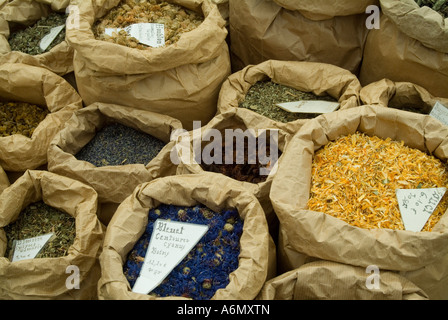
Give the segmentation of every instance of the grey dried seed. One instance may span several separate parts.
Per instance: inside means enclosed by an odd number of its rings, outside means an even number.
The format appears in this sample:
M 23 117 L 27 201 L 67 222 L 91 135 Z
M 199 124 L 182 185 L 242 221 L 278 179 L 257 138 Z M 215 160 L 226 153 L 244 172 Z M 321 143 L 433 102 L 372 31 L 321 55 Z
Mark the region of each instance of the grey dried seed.
M 92 140 L 83 147 L 75 156 L 79 160 L 87 161 L 98 167 L 107 166 L 114 166 L 130 164 L 147 164 L 158 155 L 165 145 L 164 142 L 148 134 L 126 126 L 119 123 L 111 123 L 100 129 Z

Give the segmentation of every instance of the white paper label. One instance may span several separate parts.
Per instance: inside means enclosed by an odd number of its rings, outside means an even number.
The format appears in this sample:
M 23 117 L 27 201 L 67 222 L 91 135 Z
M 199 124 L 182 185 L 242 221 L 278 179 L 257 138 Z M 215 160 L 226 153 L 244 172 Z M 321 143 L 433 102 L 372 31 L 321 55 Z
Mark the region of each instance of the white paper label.
M 35 258 L 40 251 L 43 247 L 53 235 L 53 233 L 48 234 L 32 238 L 21 240 L 14 240 L 13 243 L 14 249 L 14 253 L 11 262 Z
M 129 36 L 136 38 L 140 43 L 147 45 L 151 47 L 160 47 L 165 45 L 165 39 L 164 24 L 152 23 L 139 23 L 135 24 L 131 24 L 125 28 L 105 28 L 105 34 L 111 36 L 114 32 L 117 33 L 122 30 L 125 30 Z
M 293 113 L 316 113 L 320 114 L 333 112 L 338 109 L 340 105 L 338 102 L 323 101 L 305 100 L 307 101 L 302 100 L 302 101 L 289 102 L 276 104 L 281 108 L 286 111 Z
M 158 219 L 154 222 L 154 227 L 140 274 L 135 283 L 132 291 L 138 293 L 147 294 L 159 285 L 169 274 L 185 257 L 201 239 L 208 230 L 208 225 L 203 225 L 195 224 Z
M 436 102 L 430 114 L 430 116 L 431 116 L 437 119 L 441 122 L 446 125 L 448 125 L 448 108 L 443 106 L 440 102 Z
M 396 192 L 397 197 L 401 214 L 405 229 L 417 232 L 420 232 L 434 211 L 447 190 L 446 188 L 429 188 L 427 189 L 397 189 Z
M 42 51 L 44 51 L 48 48 L 58 35 L 65 27 L 65 25 L 63 25 L 56 27 L 52 28 L 50 32 L 42 38 L 39 44 L 40 47 Z

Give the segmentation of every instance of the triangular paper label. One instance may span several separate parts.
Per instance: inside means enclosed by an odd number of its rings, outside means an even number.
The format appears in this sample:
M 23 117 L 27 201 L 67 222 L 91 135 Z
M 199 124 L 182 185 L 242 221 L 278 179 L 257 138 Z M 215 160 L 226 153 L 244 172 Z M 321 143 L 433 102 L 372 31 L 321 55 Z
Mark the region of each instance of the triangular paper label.
M 59 34 L 65 27 L 65 25 L 60 25 L 62 26 L 58 26 L 51 29 L 49 33 L 42 38 L 39 44 L 40 47 L 42 51 L 45 51 L 51 44 L 56 38 Z
M 137 39 L 141 43 L 155 48 L 160 47 L 165 45 L 165 33 L 164 24 L 154 23 L 138 23 L 129 25 L 125 28 L 105 28 L 105 34 L 110 36 L 114 33 L 118 33 L 120 31 L 125 30 L 128 35 Z
M 14 240 L 13 242 L 14 254 L 13 252 L 12 262 L 29 259 L 33 259 L 37 256 L 44 246 L 53 235 L 52 233 L 44 235 L 35 237 L 22 240 Z
M 441 122 L 446 125 L 448 125 L 448 107 L 446 107 L 443 105 L 438 101 L 437 101 L 434 106 L 431 112 L 430 111 L 430 116 L 434 117 L 435 118 Z
M 437 207 L 437 206 L 444 195 L 447 189 L 443 187 L 443 188 L 413 189 L 397 189 L 396 192 L 397 197 L 401 214 L 405 229 L 411 231 L 420 232 Z
M 329 113 L 337 110 L 341 105 L 337 102 L 314 100 L 302 100 L 300 101 L 289 102 L 283 103 L 278 103 L 277 106 L 286 111 L 293 113 L 311 113 L 320 114 Z
M 144 262 L 141 269 L 140 274 L 136 281 L 132 291 L 137 293 L 148 294 L 160 284 L 169 274 L 185 257 L 201 239 L 208 230 L 208 226 L 196 224 L 159 219 L 154 222 L 154 227 L 148 247 Z

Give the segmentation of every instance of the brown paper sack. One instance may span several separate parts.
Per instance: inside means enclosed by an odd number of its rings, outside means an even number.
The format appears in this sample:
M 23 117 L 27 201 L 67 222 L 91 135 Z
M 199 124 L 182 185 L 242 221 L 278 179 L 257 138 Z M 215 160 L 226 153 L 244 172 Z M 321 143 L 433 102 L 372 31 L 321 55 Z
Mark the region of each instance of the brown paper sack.
M 176 175 L 176 169 L 170 160 L 170 135 L 174 130 L 183 128 L 179 120 L 164 115 L 156 114 L 149 111 L 133 109 L 118 105 L 95 103 L 76 112 L 70 120 L 66 123 L 66 127 L 51 141 L 48 151 L 48 170 L 83 182 L 91 186 L 97 191 L 100 202 L 120 203 L 131 194 L 137 185 L 165 175 Z M 117 122 L 129 127 L 151 135 L 167 144 L 155 158 L 146 164 L 130 164 L 126 165 L 97 167 L 93 164 L 86 161 L 78 160 L 75 156 L 95 135 L 98 130 L 113 122 Z
M 268 0 L 243 0 L 230 2 L 229 10 L 232 68 L 234 72 L 239 70 L 250 64 L 257 64 L 270 59 L 292 61 L 305 61 L 329 63 L 346 69 L 357 75 L 362 58 L 364 45 L 368 30 L 365 25 L 367 17 L 365 13 L 367 7 L 378 2 L 377 0 L 325 1 L 318 1 L 308 0 L 304 1 Z
M 74 111 L 82 108 L 82 99 L 69 83 L 59 76 L 46 69 L 17 63 L 0 64 L 0 101 L 20 101 L 47 107 L 50 112 L 44 120 L 35 129 L 31 138 L 18 134 L 0 137 L 0 164 L 5 171 L 21 172 L 31 169 L 35 169 L 47 163 L 47 149 L 52 139 L 64 126 L 66 121 L 72 116 Z
M 269 60 L 256 65 L 251 65 L 231 75 L 222 85 L 218 101 L 218 114 L 237 108 L 239 104 L 244 100 L 246 95 L 250 89 L 256 82 L 270 79 L 274 82 L 307 92 L 311 92 L 317 95 L 327 94 L 338 100 L 340 104 L 340 109 L 344 109 L 359 106 L 359 94 L 361 86 L 356 76 L 350 72 L 341 68 L 329 64 L 310 62 L 288 61 Z M 270 127 L 277 127 L 294 135 L 307 120 L 301 119 L 287 123 L 271 120 L 251 110 L 254 118 L 261 117 L 263 121 L 268 122 Z
M 3 191 L 3 190 L 10 186 L 10 184 L 9 179 L 7 175 L 1 166 L 0 167 L 0 195 Z
M 155 208 L 161 203 L 182 206 L 191 206 L 202 204 L 214 211 L 218 212 L 226 208 L 236 208 L 244 222 L 243 231 L 240 241 L 239 267 L 229 275 L 229 283 L 226 288 L 217 290 L 212 300 L 252 300 L 257 296 L 268 276 L 270 267 L 275 263 L 275 248 L 270 246 L 268 228 L 261 206 L 253 195 L 242 189 L 230 179 L 211 173 L 206 173 L 198 175 L 188 175 L 165 177 L 138 186 L 130 197 L 121 203 L 109 225 L 106 234 L 102 253 L 100 259 L 102 274 L 98 284 L 98 291 L 99 299 L 110 300 L 150 300 L 156 297 L 132 292 L 130 286 L 123 273 L 123 266 L 128 254 L 143 233 L 148 221 L 148 213 L 150 209 Z M 181 297 L 168 297 L 168 299 L 181 299 Z
M 107 10 L 117 5 L 119 0 L 98 0 L 93 4 L 89 1 L 81 1 L 77 4 L 78 10 L 72 10 L 69 18 L 79 11 L 79 28 L 67 28 L 67 41 L 75 48 L 74 67 L 78 90 L 87 105 L 97 102 L 112 103 L 168 115 L 181 120 L 184 128 L 191 129 L 193 120 L 208 122 L 216 112 L 216 107 L 220 86 L 230 73 L 230 60 L 226 39 L 227 32 L 224 21 L 216 5 L 204 0 L 177 0 L 172 2 L 204 14 L 205 20 L 198 28 L 183 35 L 177 43 L 165 47 L 140 50 L 95 39 L 91 29 L 94 22 L 107 12 Z
M 280 261 L 287 262 L 287 268 L 298 268 L 300 264 L 310 262 L 307 256 L 365 268 L 371 265 L 377 266 L 382 270 L 396 271 L 409 274 L 410 280 L 426 292 L 431 299 L 446 299 L 448 295 L 448 270 L 447 266 L 448 248 L 448 215 L 444 215 L 431 232 L 419 232 L 385 229 L 368 230 L 352 226 L 323 212 L 308 211 L 307 206 L 311 185 L 311 170 L 314 152 L 328 143 L 338 138 L 358 131 L 384 139 L 389 138 L 396 141 L 403 141 L 406 146 L 428 152 L 446 163 L 448 156 L 448 127 L 430 116 L 393 109 L 374 106 L 363 106 L 355 109 L 343 110 L 311 120 L 291 140 L 272 183 L 270 198 L 280 222 L 280 237 L 278 253 Z M 412 277 L 416 272 L 425 276 Z
M 257 137 L 264 130 L 275 129 L 278 133 L 278 158 L 277 165 L 281 164 L 282 153 L 287 147 L 290 135 L 282 130 L 271 126 L 273 122 L 263 117 L 254 116 L 254 113 L 249 110 L 241 108 L 235 108 L 222 114 L 215 116 L 208 124 L 189 133 L 190 157 L 182 156 L 178 157 L 179 163 L 177 169 L 177 174 L 198 174 L 206 172 L 201 165 L 203 159 L 204 151 L 208 144 L 207 135 L 210 129 L 215 129 L 221 131 L 222 141 L 226 140 L 225 129 L 233 130 L 235 134 L 237 129 L 241 129 L 243 133 L 251 133 Z M 238 181 L 232 178 L 235 182 L 250 193 L 254 194 L 264 209 L 270 232 L 274 239 L 277 240 L 278 226 L 278 219 L 273 211 L 271 202 L 269 198 L 269 194 L 275 171 L 273 169 L 264 182 L 254 183 L 243 181 Z M 178 152 L 182 153 L 186 147 L 181 144 L 174 146 Z M 201 149 L 201 162 L 198 162 L 197 150 L 199 150 L 199 145 Z M 201 146 L 201 139 L 203 142 Z M 208 157 L 209 154 L 205 153 Z
M 30 26 L 43 17 L 48 15 L 52 10 L 64 12 L 68 5 L 67 1 L 38 1 L 15 0 L 5 5 L 0 11 L 0 64 L 5 63 L 22 63 L 45 68 L 61 76 L 73 72 L 73 58 L 74 54 L 73 50 L 65 40 L 47 52 L 36 55 L 32 55 L 17 51 L 11 51 L 8 41 L 9 36 L 13 30 L 10 29 L 11 24 L 26 26 Z
M 259 300 L 428 300 L 426 293 L 410 281 L 396 273 L 388 271 L 383 271 L 377 279 L 378 283 L 375 283 L 376 279 L 369 280 L 370 273 L 366 273 L 366 270 L 360 267 L 351 266 L 328 261 L 317 261 L 302 266 L 298 268 L 282 274 L 277 277 L 266 282 L 257 298 Z
M 448 98 L 433 97 L 427 90 L 420 86 L 409 82 L 394 82 L 388 79 L 384 79 L 370 84 L 362 88 L 360 92 L 360 97 L 363 104 L 370 105 L 377 105 L 385 107 L 390 107 L 399 109 L 404 108 L 411 108 L 414 110 L 424 114 L 429 114 L 436 103 L 438 102 L 448 107 Z
M 372 29 L 367 38 L 362 66 L 359 77 L 363 86 L 386 78 L 398 82 L 410 82 L 418 85 L 426 89 L 434 96 L 448 98 L 448 20 L 443 18 L 439 13 L 427 7 L 420 8 L 413 0 L 380 0 L 383 14 L 381 14 L 380 29 Z
M 7 300 L 86 300 L 97 299 L 97 282 L 100 276 L 99 256 L 105 230 L 97 218 L 97 194 L 93 189 L 80 182 L 45 171 L 29 170 L 0 195 L 0 299 Z M 68 213 L 76 219 L 76 237 L 66 256 L 55 258 L 39 258 L 12 262 L 4 256 L 6 248 L 6 233 L 2 228 L 16 220 L 22 210 L 30 204 L 41 200 L 53 207 Z M 74 274 L 69 267 L 79 267 L 79 288 L 71 287 L 75 284 L 69 277 Z

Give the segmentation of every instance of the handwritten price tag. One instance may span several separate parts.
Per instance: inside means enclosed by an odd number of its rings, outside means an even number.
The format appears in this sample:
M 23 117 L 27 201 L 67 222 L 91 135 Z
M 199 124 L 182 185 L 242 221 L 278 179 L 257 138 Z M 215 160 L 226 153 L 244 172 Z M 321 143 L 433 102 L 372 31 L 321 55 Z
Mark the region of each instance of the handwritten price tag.
M 429 115 L 437 119 L 441 122 L 446 125 L 448 125 L 448 107 L 443 106 L 440 102 L 437 101 Z
M 147 294 L 159 285 L 169 274 L 185 257 L 199 241 L 208 230 L 208 225 L 203 225 L 157 219 L 154 224 L 154 230 L 151 236 L 144 262 L 140 274 L 135 283 L 132 291 L 138 293 Z
M 13 240 L 14 253 L 11 261 L 17 261 L 35 258 L 37 256 L 44 246 L 50 239 L 53 235 L 53 233 L 48 234 L 32 238 L 21 240 Z
M 125 28 L 105 28 L 105 34 L 111 36 L 115 33 L 117 33 L 122 30 L 125 30 L 128 35 L 133 37 L 137 39 L 141 43 L 155 48 L 160 47 L 165 45 L 165 35 L 164 24 L 152 23 L 138 23 L 129 25 Z
M 447 188 L 429 188 L 427 189 L 397 189 L 396 193 L 405 229 L 417 232 L 420 232 L 431 215 L 432 215 L 440 201 L 446 192 Z

